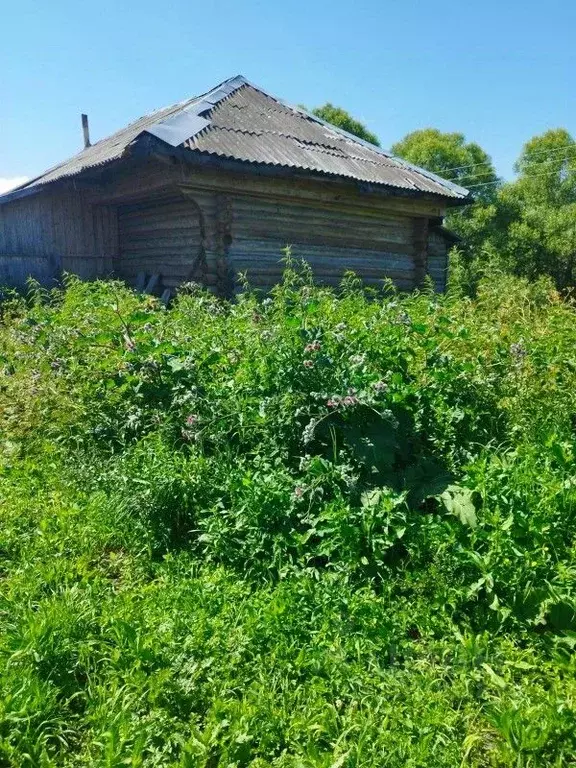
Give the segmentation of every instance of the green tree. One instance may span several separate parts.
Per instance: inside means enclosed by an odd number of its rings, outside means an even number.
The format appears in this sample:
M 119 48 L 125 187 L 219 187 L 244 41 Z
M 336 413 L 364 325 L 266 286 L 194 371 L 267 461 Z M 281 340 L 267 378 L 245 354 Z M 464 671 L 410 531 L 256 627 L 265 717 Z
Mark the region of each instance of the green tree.
M 448 180 L 472 190 L 476 199 L 485 202 L 493 200 L 498 178 L 489 155 L 475 142 L 467 142 L 463 133 L 444 133 L 432 127 L 411 132 L 392 147 L 392 153 L 416 165 L 427 169 Z
M 451 256 L 451 267 L 452 277 L 457 274 L 459 282 L 466 292 L 472 293 L 481 275 L 494 264 L 494 252 L 487 248 L 497 217 L 497 191 L 500 183 L 490 157 L 477 143 L 467 141 L 462 133 L 445 133 L 433 128 L 427 128 L 410 133 L 392 147 L 393 153 L 415 165 L 425 168 L 454 183 L 469 189 L 473 194 L 474 202 L 464 207 L 451 209 L 446 219 L 446 225 L 463 239 Z
M 381 145 L 376 135 L 371 132 L 359 121 L 353 118 L 347 111 L 328 102 L 321 107 L 317 107 L 312 110 L 312 114 L 341 129 L 377 146 Z
M 498 191 L 496 225 L 491 235 L 493 245 L 501 254 L 507 269 L 513 273 L 533 279 L 543 274 L 550 275 L 561 289 L 576 283 L 576 142 L 566 129 L 553 129 L 533 138 L 526 143 L 515 166 L 518 178 Z

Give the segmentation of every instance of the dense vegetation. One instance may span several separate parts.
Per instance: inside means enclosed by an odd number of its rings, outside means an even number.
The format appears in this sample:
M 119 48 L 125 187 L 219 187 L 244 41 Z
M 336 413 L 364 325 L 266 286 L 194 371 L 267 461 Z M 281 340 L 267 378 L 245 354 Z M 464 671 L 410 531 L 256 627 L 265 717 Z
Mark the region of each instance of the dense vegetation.
M 310 287 L 307 274 L 290 268 L 272 296 L 262 300 L 248 292 L 230 305 L 190 286 L 169 310 L 116 284 L 70 281 L 64 291 L 32 290 L 27 300 L 5 294 L 0 329 L 0 573 L 0 766 L 132 766 L 328 768 L 371 766 L 566 766 L 576 760 L 576 564 L 576 480 L 574 468 L 576 413 L 576 330 L 574 310 L 547 282 L 530 283 L 504 276 L 480 284 L 476 298 L 396 295 L 387 286 L 375 301 L 347 278 L 340 294 Z
M 452 271 L 469 294 L 473 295 L 481 278 L 495 269 L 533 280 L 541 276 L 551 277 L 558 289 L 573 288 L 576 283 L 576 139 L 564 128 L 553 129 L 531 139 L 525 144 L 515 165 L 516 179 L 505 183 L 498 176 L 489 155 L 476 142 L 468 142 L 462 133 L 426 128 L 411 132 L 392 146 L 391 151 L 396 155 L 470 190 L 475 202 L 462 209 L 455 209 L 447 216 L 446 224 L 462 238 L 458 249 L 452 255 Z M 343 109 L 327 104 L 312 111 L 327 121 L 379 146 L 379 139 Z
M 448 225 L 462 237 L 460 253 L 455 255 L 454 264 L 469 291 L 473 292 L 481 276 L 497 269 L 532 279 L 545 275 L 551 277 L 560 290 L 576 285 L 576 142 L 566 129 L 555 129 L 534 137 L 526 143 L 515 166 L 517 177 L 512 181 L 505 183 L 498 179 L 488 155 L 475 143 L 466 143 L 462 134 L 448 134 L 428 129 L 411 133 L 392 148 L 401 156 L 469 189 L 475 197 L 474 204 L 451 214 L 447 220 Z

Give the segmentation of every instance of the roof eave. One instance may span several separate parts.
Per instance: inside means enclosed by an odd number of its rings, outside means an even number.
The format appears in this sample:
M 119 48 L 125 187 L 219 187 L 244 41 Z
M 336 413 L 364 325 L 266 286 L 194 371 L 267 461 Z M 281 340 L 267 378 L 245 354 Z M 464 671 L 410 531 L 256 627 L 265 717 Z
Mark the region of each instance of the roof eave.
M 407 188 L 356 179 L 350 176 L 333 174 L 309 169 L 243 160 L 213 153 L 179 146 L 174 147 L 152 135 L 140 136 L 132 146 L 132 155 L 139 157 L 151 156 L 172 157 L 194 166 L 225 169 L 235 172 L 247 172 L 259 175 L 304 178 L 316 180 L 335 180 L 355 186 L 365 192 L 411 198 L 442 200 L 445 205 L 450 206 L 468 205 L 471 199 L 460 199 L 434 192 Z
M 18 188 L 0 196 L 0 205 L 45 192 L 108 168 L 129 156 L 140 158 L 157 156 L 164 157 L 169 156 L 191 165 L 198 167 L 227 169 L 233 172 L 247 172 L 263 176 L 294 177 L 318 180 L 335 180 L 352 185 L 364 192 L 399 197 L 441 200 L 447 207 L 466 206 L 474 201 L 469 192 L 467 197 L 455 197 L 438 193 L 364 181 L 348 176 L 333 174 L 302 168 L 242 160 L 212 153 L 172 145 L 148 131 L 144 131 L 126 150 L 122 156 L 103 164 L 85 167 L 78 172 L 49 182 Z
M 29 187 L 17 188 L 1 195 L 0 196 L 0 206 L 4 204 L 30 196 L 38 193 L 47 185 L 35 185 L 37 186 Z

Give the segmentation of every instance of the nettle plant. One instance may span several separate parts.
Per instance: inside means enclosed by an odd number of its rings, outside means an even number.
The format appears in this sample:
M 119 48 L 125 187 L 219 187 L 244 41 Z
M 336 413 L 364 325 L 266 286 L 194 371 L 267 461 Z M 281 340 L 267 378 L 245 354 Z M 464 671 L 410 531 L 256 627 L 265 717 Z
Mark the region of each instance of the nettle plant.
M 415 491 L 416 476 L 445 461 L 446 447 L 452 454 L 450 472 L 474 442 L 495 431 L 496 397 L 471 364 L 438 353 L 438 307 L 423 297 L 417 318 L 411 318 L 404 302 L 391 293 L 381 301 L 372 300 L 353 284 L 338 298 L 330 291 L 314 288 L 293 269 L 272 296 L 262 299 L 250 293 L 231 305 L 198 290 L 182 295 L 170 311 L 163 310 L 152 298 L 140 299 L 119 286 L 106 288 L 71 282 L 63 301 L 54 308 L 65 325 L 54 335 L 49 320 L 41 321 L 33 341 L 44 345 L 44 360 L 83 415 L 70 426 L 73 439 L 97 442 L 112 449 L 135 440 L 152 431 L 161 431 L 179 447 L 201 445 L 206 452 L 225 446 L 243 456 L 263 452 L 295 464 L 303 454 L 318 453 L 331 460 L 353 460 L 367 485 L 389 485 Z M 84 301 L 98 304 L 77 323 Z M 105 301 L 99 302 L 102 290 L 109 290 Z

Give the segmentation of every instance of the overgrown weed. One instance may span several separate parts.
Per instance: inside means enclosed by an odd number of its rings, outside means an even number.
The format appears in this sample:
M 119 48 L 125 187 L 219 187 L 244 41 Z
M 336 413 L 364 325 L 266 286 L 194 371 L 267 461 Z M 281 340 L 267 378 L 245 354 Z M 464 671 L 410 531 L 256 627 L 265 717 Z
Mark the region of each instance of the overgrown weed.
M 573 307 L 544 282 L 534 284 L 506 277 L 481 283 L 475 300 L 453 295 L 397 295 L 388 283 L 379 295 L 365 292 L 351 275 L 338 293 L 312 286 L 310 273 L 289 262 L 283 283 L 265 298 L 247 291 L 228 304 L 191 285 L 168 311 L 153 298 L 137 296 L 119 283 L 84 283 L 69 277 L 64 291 L 33 289 L 27 299 L 5 294 L 0 331 L 0 498 L 1 646 L 0 765 L 277 766 L 562 766 L 576 760 L 574 649 L 576 612 L 574 428 L 576 416 L 576 338 Z

